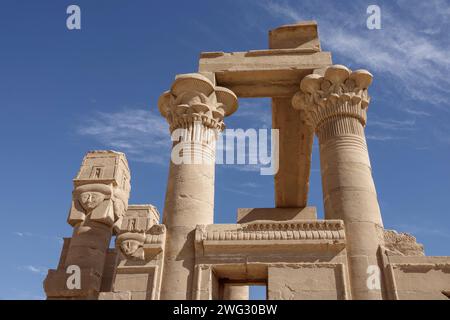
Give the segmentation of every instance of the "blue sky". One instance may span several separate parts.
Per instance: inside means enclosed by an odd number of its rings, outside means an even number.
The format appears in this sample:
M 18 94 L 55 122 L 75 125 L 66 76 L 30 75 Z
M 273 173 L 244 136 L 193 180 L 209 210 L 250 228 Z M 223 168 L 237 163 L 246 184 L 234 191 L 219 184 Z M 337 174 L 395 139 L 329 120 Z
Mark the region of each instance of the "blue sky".
M 157 99 L 170 85 L 176 74 L 196 71 L 200 51 L 242 51 L 267 48 L 267 30 L 300 20 L 318 20 L 323 51 L 333 51 L 333 61 L 355 69 L 366 68 L 374 74 L 366 131 L 373 170 L 385 227 L 413 233 L 425 247 L 427 255 L 450 255 L 450 215 L 448 202 L 450 197 L 450 103 L 449 53 L 450 5 L 449 1 L 292 1 L 120 1 L 116 0 L 100 1 L 30 1 L 2 0 L 0 6 L 0 140 L 2 179 L 0 186 L 2 227 L 0 242 L 3 248 L 0 269 L 0 299 L 43 299 L 42 282 L 48 268 L 56 268 L 63 238 L 72 234 L 66 219 L 71 200 L 72 181 L 86 151 L 94 149 L 116 149 L 127 154 L 132 173 L 132 192 L 130 203 L 153 203 L 162 213 L 168 168 L 169 136 L 165 122 L 157 110 Z M 273 176 L 260 176 L 258 171 L 244 166 L 218 166 L 216 177 L 216 223 L 234 223 L 238 207 L 274 207 Z M 237 113 L 226 120 L 228 128 L 270 128 L 271 114 L 269 99 L 242 100 Z M 323 214 L 318 152 L 314 147 L 309 205 L 317 206 L 321 218 Z M 69 32 L 66 27 L 66 7 L 71 4 L 80 5 L 82 14 L 82 30 Z M 382 30 L 368 30 L 366 26 L 368 4 L 377 4 L 381 7 Z

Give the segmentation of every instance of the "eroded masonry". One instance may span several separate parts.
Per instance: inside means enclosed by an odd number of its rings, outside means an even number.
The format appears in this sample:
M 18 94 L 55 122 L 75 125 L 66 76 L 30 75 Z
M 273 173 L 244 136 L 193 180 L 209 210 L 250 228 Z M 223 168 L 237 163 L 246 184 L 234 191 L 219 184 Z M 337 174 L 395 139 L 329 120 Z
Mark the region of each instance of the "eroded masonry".
M 75 180 L 68 222 L 73 228 L 72 238 L 65 238 L 59 265 L 48 273 L 43 286 L 49 299 L 248 299 L 248 285 L 259 284 L 267 285 L 267 299 L 447 299 L 450 295 L 450 257 L 427 257 L 413 236 L 384 229 L 371 169 L 364 130 L 370 99 L 368 92 L 373 77 L 367 70 L 353 70 L 341 65 L 332 65 L 331 53 L 321 51 L 316 22 L 304 22 L 294 25 L 283 26 L 269 32 L 269 49 L 240 52 L 203 52 L 200 57 L 198 73 L 177 75 L 169 90 L 161 95 L 158 104 L 161 115 L 167 119 L 171 132 L 182 127 L 189 133 L 173 144 L 172 149 L 183 143 L 193 148 L 183 150 L 211 160 L 192 164 L 170 164 L 162 224 L 158 210 L 154 206 L 129 204 L 131 174 L 124 153 L 110 151 L 93 151 L 86 154 Z M 223 129 L 226 116 L 239 111 L 237 97 L 270 97 L 272 101 L 272 126 L 279 130 L 279 169 L 275 177 L 275 208 L 237 208 L 237 224 L 214 224 L 215 131 Z M 320 156 L 325 220 L 317 220 L 315 207 L 308 206 L 308 193 L 313 134 L 318 136 Z M 74 266 L 79 267 L 80 282 L 71 284 Z M 115 248 L 110 248 L 111 237 L 115 237 Z

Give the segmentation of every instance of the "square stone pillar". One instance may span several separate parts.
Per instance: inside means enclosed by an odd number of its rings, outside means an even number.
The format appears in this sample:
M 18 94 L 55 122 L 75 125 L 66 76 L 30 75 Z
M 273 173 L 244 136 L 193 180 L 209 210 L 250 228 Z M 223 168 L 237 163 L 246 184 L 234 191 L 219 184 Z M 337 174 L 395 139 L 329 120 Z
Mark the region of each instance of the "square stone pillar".
M 303 112 L 292 108 L 292 95 L 278 96 L 272 98 L 272 127 L 279 130 L 279 143 L 278 147 L 279 153 L 279 168 L 278 172 L 275 176 L 275 204 L 277 208 L 288 207 L 296 207 L 301 208 L 306 207 L 309 188 L 309 183 L 312 149 L 314 133 L 304 122 L 305 116 Z M 269 48 L 275 50 L 290 50 L 319 52 L 321 50 L 316 21 L 308 21 L 293 25 L 288 25 L 277 28 L 269 32 Z
M 121 219 L 127 209 L 130 190 L 130 173 L 125 154 L 113 151 L 91 151 L 84 157 L 82 165 L 74 181 L 74 190 L 72 194 L 72 204 L 69 214 L 68 223 L 73 226 L 73 235 L 63 250 L 60 263 L 57 270 L 50 270 L 44 282 L 44 289 L 49 299 L 97 299 L 101 288 L 103 274 L 114 224 Z

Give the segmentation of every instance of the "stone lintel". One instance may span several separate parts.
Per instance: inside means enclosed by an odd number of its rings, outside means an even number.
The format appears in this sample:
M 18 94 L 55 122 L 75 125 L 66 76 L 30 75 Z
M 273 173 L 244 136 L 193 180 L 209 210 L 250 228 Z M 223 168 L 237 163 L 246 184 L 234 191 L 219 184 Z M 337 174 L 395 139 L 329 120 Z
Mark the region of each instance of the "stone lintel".
M 289 48 L 308 49 L 320 51 L 321 50 L 319 38 L 317 22 L 315 21 L 304 21 L 293 24 L 281 26 L 269 31 L 269 47 L 273 49 L 285 49 Z
M 244 52 L 204 52 L 200 54 L 199 72 L 213 72 L 216 76 L 217 85 L 224 86 L 231 90 L 239 97 L 292 97 L 298 90 L 299 84 L 302 78 L 315 70 L 331 65 L 331 54 L 327 52 L 321 52 L 317 23 L 313 20 L 298 23 L 279 27 L 269 32 L 269 49 L 251 50 Z
M 253 50 L 245 52 L 234 52 L 230 53 L 220 52 L 209 52 L 200 54 L 199 68 L 199 72 L 214 72 L 216 77 L 217 85 L 225 87 L 231 90 L 239 97 L 292 97 L 298 90 L 301 79 L 307 75 L 312 73 L 314 69 L 322 68 L 331 64 L 331 54 L 328 52 L 321 52 L 311 48 L 295 49 L 281 49 Z
M 258 220 L 284 221 L 291 220 L 313 220 L 317 219 L 317 214 L 316 207 L 307 207 L 303 208 L 238 208 L 237 217 L 237 223 L 247 223 Z
M 346 241 L 344 228 L 344 224 L 342 220 L 322 220 L 310 219 L 308 220 L 297 220 L 281 221 L 259 220 L 243 224 L 222 224 L 200 225 L 197 226 L 195 237 L 196 255 L 198 256 L 209 255 L 218 253 L 223 254 L 242 254 L 245 252 L 252 252 L 256 254 L 270 254 L 276 252 L 286 251 L 294 253 L 305 252 L 321 252 L 323 253 L 331 251 L 338 252 L 345 248 Z
M 276 255 L 282 253 L 291 252 L 291 254 L 312 253 L 320 253 L 324 254 L 331 251 L 337 253 L 345 248 L 345 240 L 340 239 L 338 240 L 286 240 L 282 241 L 268 240 L 262 240 L 258 241 L 254 240 L 233 240 L 229 241 L 207 240 L 203 241 L 203 251 L 206 256 L 218 254 L 223 255 L 229 255 L 249 253 L 267 255 Z

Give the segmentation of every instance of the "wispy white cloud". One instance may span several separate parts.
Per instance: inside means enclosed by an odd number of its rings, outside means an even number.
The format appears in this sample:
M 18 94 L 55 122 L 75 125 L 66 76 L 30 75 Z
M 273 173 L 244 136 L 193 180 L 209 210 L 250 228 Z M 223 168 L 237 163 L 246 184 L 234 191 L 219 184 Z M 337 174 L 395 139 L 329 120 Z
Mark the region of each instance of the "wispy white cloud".
M 169 159 L 171 142 L 168 126 L 165 119 L 155 112 L 141 109 L 126 109 L 121 111 L 108 113 L 98 112 L 91 115 L 87 119 L 83 119 L 83 123 L 78 126 L 77 131 L 80 135 L 91 137 L 104 146 L 110 148 L 125 152 L 129 158 L 136 161 L 160 164 L 167 164 Z
M 242 187 L 249 188 L 257 188 L 261 187 L 261 185 L 253 182 L 247 182 L 240 184 Z
M 377 134 L 376 135 L 366 134 L 366 138 L 369 140 L 380 141 L 386 142 L 384 141 L 398 140 L 403 138 L 398 136 L 393 135 L 389 135 Z
M 403 111 L 410 114 L 414 116 L 424 116 L 428 117 L 431 116 L 431 113 L 421 110 L 413 109 L 405 107 L 404 109 L 403 107 Z
M 449 20 L 450 5 L 447 1 L 433 0 L 425 2 L 398 0 L 394 3 L 386 4 L 381 7 L 382 30 L 368 30 L 365 25 L 367 16 L 365 10 L 368 4 L 362 0 L 344 4 L 338 2 L 330 1 L 326 2 L 326 10 L 321 6 L 316 6 L 317 1 L 285 2 L 263 1 L 258 3 L 272 16 L 278 17 L 284 21 L 293 22 L 315 18 L 319 21 L 320 32 L 322 45 L 325 49 L 343 57 L 352 65 L 358 68 L 363 67 L 391 78 L 402 95 L 407 95 L 414 99 L 421 100 L 449 111 L 448 98 L 450 91 L 450 80 L 448 76 L 450 69 L 450 39 L 447 34 L 450 27 Z
M 401 120 L 385 118 L 387 119 L 379 118 L 374 118 L 369 121 L 367 127 L 366 137 L 368 140 L 386 142 L 390 141 L 392 142 L 405 139 L 404 133 L 410 133 L 416 129 L 416 119 L 410 119 Z
M 47 267 L 38 266 L 30 265 L 26 265 L 24 266 L 19 266 L 18 269 L 22 271 L 26 271 L 37 274 L 42 275 L 46 275 L 49 268 Z
M 14 234 L 20 237 L 28 236 L 32 236 L 33 235 L 29 232 L 14 232 Z
M 168 126 L 165 119 L 158 114 L 143 109 L 126 109 L 118 112 L 106 113 L 98 112 L 90 115 L 77 127 L 77 133 L 81 135 L 91 137 L 106 148 L 112 148 L 126 153 L 128 158 L 137 161 L 165 165 L 169 162 L 171 142 Z M 263 106 L 256 102 L 245 100 L 241 103 L 242 110 L 239 110 L 233 122 L 233 128 L 249 127 L 257 129 L 271 128 L 271 112 L 267 105 Z M 246 147 L 248 140 L 237 139 L 232 150 L 236 155 L 237 150 L 245 150 L 246 164 L 223 165 L 226 168 L 230 168 L 241 171 L 252 172 L 260 171 L 263 164 L 249 164 L 250 159 L 258 160 L 259 155 L 257 149 Z M 221 157 L 225 162 L 227 149 L 231 147 L 230 141 L 234 136 L 228 137 L 229 132 L 225 131 L 221 137 L 225 144 L 218 144 L 217 151 L 217 158 Z
M 220 167 L 227 169 L 228 168 L 244 172 L 260 172 L 260 171 L 263 166 L 260 164 L 225 164 Z
M 239 120 L 245 128 L 246 127 L 258 129 L 261 128 L 272 128 L 272 116 L 270 102 L 268 99 L 239 99 L 239 109 L 233 116 Z
M 28 232 L 22 232 L 16 231 L 12 233 L 18 237 L 25 238 L 36 238 L 44 240 L 55 241 L 56 241 L 60 244 L 64 243 L 63 242 L 63 240 L 61 237 L 45 235 Z
M 250 192 L 235 188 L 222 187 L 221 189 L 225 191 L 241 195 L 253 197 L 260 198 L 265 196 L 260 193 Z
M 377 127 L 382 129 L 391 130 L 414 130 L 414 128 L 416 121 L 413 119 L 406 120 L 386 119 L 371 119 L 368 124 L 368 127 Z

